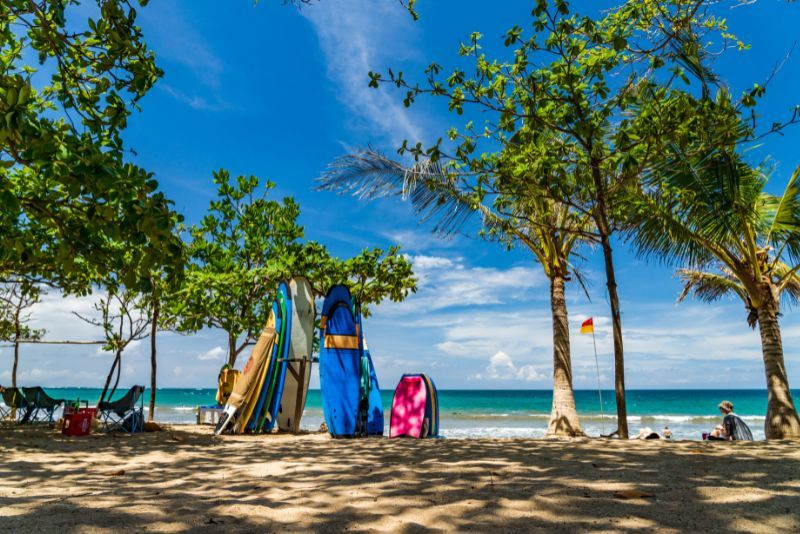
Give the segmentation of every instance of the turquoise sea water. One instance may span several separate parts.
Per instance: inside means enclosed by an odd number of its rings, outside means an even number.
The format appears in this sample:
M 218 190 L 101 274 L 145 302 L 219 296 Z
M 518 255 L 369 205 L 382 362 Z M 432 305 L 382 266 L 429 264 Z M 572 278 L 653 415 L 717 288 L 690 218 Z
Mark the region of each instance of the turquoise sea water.
M 552 395 L 549 390 L 439 390 L 441 433 L 447 438 L 490 437 L 540 437 L 544 435 L 550 410 Z M 677 439 L 700 439 L 702 432 L 710 431 L 721 419 L 717 406 L 721 400 L 729 400 L 734 403 L 736 412 L 747 421 L 757 439 L 763 439 L 763 425 L 767 399 L 766 390 L 628 390 L 629 431 L 634 434 L 644 427 L 648 427 L 659 433 L 668 425 Z M 215 404 L 215 389 L 157 389 L 156 421 L 173 423 L 195 423 L 197 406 Z M 616 429 L 614 391 L 602 391 L 603 401 L 602 417 L 597 391 L 579 390 L 575 394 L 582 427 L 591 436 Z M 304 429 L 317 430 L 323 420 L 320 391 L 310 390 L 302 424 Z M 95 403 L 100 393 L 99 389 L 77 388 L 46 388 L 49 394 L 57 398 L 82 399 Z M 383 399 L 388 427 L 388 410 L 391 404 L 392 391 L 384 390 Z M 800 391 L 796 390 L 792 393 L 796 399 L 800 398 Z M 145 406 L 149 399 L 149 389 L 145 394 Z M 125 391 L 115 394 L 116 399 Z

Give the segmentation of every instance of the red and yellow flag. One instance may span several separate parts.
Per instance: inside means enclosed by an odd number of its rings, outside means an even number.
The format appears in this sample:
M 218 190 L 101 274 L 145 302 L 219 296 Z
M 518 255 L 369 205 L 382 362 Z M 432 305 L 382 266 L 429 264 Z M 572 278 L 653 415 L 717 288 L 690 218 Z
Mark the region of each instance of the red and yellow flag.
M 591 317 L 584 321 L 581 326 L 580 333 L 583 334 L 594 333 L 593 320 Z

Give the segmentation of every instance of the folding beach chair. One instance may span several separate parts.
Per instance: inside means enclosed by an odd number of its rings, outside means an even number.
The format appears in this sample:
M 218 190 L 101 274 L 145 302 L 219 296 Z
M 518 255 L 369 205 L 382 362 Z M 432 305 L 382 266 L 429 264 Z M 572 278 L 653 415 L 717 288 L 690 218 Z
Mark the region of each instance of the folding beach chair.
M 21 388 L 28 406 L 27 411 L 19 422 L 22 424 L 29 422 L 43 422 L 52 423 L 55 411 L 66 402 L 64 399 L 55 399 L 51 397 L 39 386 L 27 388 Z
M 118 429 L 131 433 L 143 431 L 143 393 L 146 387 L 137 385 L 132 387 L 123 397 L 113 402 L 105 401 L 98 404 L 98 417 L 102 422 L 107 431 Z
M 11 411 L 11 407 L 9 407 L 5 404 L 5 400 L 3 399 L 4 406 L 0 406 L 0 420 L 7 418 L 10 415 Z M 5 388 L 2 386 L 0 386 L 0 394 L 5 391 Z
M 1 410 L 5 413 L 2 417 L 6 417 L 15 412 L 17 421 L 21 421 L 27 414 L 29 406 L 22 391 L 18 388 L 12 388 L 5 388 L 0 392 L 2 395 L 3 401 L 8 408 L 7 410 Z

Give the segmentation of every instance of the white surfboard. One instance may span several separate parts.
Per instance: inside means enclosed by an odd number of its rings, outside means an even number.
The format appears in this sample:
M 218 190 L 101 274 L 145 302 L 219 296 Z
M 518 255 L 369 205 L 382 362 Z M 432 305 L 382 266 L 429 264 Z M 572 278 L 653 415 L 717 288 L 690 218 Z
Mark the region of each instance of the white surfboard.
M 305 278 L 299 277 L 293 279 L 288 283 L 292 301 L 292 330 L 290 334 L 290 344 L 283 393 L 278 415 L 278 426 L 281 431 L 298 432 L 306 400 L 311 373 L 315 318 L 315 307 L 313 294 L 311 286 Z

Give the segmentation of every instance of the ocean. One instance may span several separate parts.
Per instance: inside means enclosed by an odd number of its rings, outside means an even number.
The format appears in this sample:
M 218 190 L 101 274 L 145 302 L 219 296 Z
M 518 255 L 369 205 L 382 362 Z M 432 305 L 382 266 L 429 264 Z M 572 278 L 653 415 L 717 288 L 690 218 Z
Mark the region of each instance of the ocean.
M 648 427 L 661 434 L 667 425 L 676 439 L 700 439 L 702 432 L 709 432 L 722 419 L 716 407 L 722 399 L 734 402 L 735 410 L 750 426 L 756 439 L 764 439 L 763 425 L 768 393 L 764 390 L 627 390 L 629 431 L 634 436 L 642 427 Z M 439 390 L 441 434 L 447 438 L 470 438 L 491 437 L 514 438 L 539 438 L 545 434 L 553 394 L 548 390 Z M 156 421 L 183 424 L 196 422 L 196 406 L 215 404 L 215 389 L 180 389 L 157 389 Z M 614 391 L 603 391 L 602 415 L 597 390 L 579 390 L 575 392 L 581 424 L 588 435 L 596 436 L 616 429 Z M 310 390 L 301 427 L 308 430 L 317 430 L 323 420 L 320 390 Z M 82 388 L 46 388 L 49 395 L 58 398 L 89 400 L 92 405 L 100 395 L 100 389 Z M 391 405 L 392 391 L 382 391 L 383 401 L 386 411 L 387 435 L 389 421 L 388 410 Z M 149 389 L 145 394 L 145 410 L 149 400 Z M 793 396 L 800 399 L 800 391 L 794 390 Z M 116 394 L 115 399 L 122 395 L 124 391 Z

